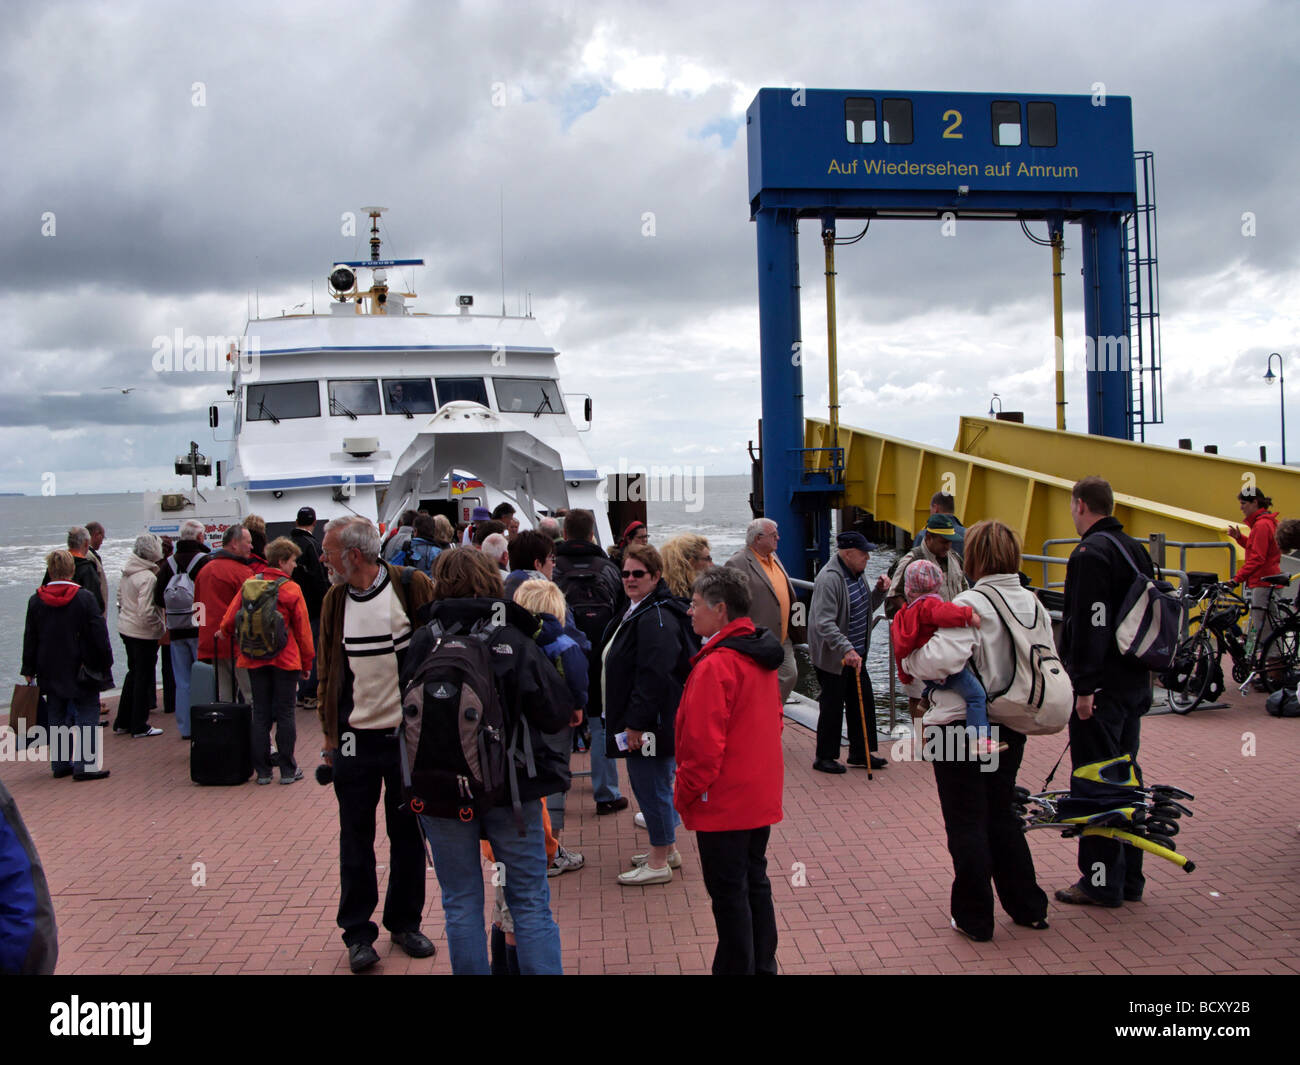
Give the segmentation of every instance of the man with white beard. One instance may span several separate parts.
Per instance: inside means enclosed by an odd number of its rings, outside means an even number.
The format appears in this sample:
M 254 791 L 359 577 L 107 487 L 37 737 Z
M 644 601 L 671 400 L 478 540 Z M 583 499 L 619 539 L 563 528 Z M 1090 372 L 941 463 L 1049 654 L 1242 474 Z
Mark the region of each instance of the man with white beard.
M 380 931 L 371 918 L 378 901 L 374 848 L 375 812 L 381 789 L 390 849 L 388 884 L 382 919 L 395 944 L 413 958 L 433 956 L 435 945 L 419 931 L 425 899 L 425 850 L 416 815 L 401 806 L 401 772 L 396 731 L 402 716 L 399 676 L 418 610 L 432 600 L 433 584 L 422 572 L 381 562 L 379 530 L 365 517 L 349 516 L 328 522 L 321 554 L 332 584 L 322 603 L 318 655 L 318 712 L 325 738 L 324 765 L 331 766 L 340 819 L 341 896 L 338 916 L 352 971 L 357 974 L 380 961 L 373 945 Z

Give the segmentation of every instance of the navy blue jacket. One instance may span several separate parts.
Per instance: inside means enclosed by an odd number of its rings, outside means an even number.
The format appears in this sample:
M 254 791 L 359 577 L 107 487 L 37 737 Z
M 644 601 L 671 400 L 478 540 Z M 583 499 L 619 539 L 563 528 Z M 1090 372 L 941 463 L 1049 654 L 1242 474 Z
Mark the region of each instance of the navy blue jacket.
M 48 975 L 53 974 L 58 955 L 57 932 L 53 904 L 38 854 L 10 793 L 0 782 L 0 975 Z

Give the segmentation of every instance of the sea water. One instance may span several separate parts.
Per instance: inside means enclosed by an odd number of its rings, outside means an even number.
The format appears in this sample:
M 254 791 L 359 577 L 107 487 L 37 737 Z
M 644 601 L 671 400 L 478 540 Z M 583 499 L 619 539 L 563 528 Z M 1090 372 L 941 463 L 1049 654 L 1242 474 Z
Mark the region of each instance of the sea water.
M 0 660 L 11 683 L 18 682 L 27 603 L 43 578 L 48 551 L 65 547 L 68 527 L 98 520 L 107 530 L 100 552 L 109 581 L 108 625 L 115 657 L 114 680 L 119 687 L 125 675 L 125 652 L 117 633 L 116 593 L 120 577 L 137 535 L 144 531 L 144 501 L 139 493 L 122 494 L 0 497 L 0 529 L 5 530 L 0 549 Z M 749 476 L 706 476 L 690 500 L 654 500 L 647 503 L 647 520 L 652 544 L 660 545 L 675 535 L 692 531 L 707 538 L 715 564 L 722 564 L 745 544 L 745 529 L 751 517 L 748 502 Z M 884 628 L 876 628 L 867 665 L 881 710 L 880 725 L 884 727 L 888 672 L 887 642 Z M 891 549 L 872 554 L 866 574 L 871 583 L 896 557 Z M 816 687 L 805 660 L 801 660 L 800 690 L 815 695 Z M 9 683 L 0 687 L 0 705 L 9 702 Z

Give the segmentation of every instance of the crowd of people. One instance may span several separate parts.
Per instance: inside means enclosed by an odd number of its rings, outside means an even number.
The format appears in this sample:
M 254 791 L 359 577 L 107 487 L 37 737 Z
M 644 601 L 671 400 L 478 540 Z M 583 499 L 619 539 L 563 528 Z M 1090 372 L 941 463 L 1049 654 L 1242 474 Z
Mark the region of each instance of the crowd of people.
M 683 862 L 678 829 L 693 831 L 718 934 L 713 973 L 776 973 L 777 926 L 765 859 L 772 826 L 783 818 L 783 707 L 798 678 L 794 646 L 805 641 L 820 690 L 813 770 L 834 774 L 882 769 L 867 656 L 882 604 L 905 692 L 922 726 L 964 730 L 970 746 L 932 760 L 953 870 L 951 927 L 977 942 L 994 935 L 994 893 L 1015 923 L 1043 931 L 1049 907 L 1011 800 L 1027 737 L 1002 700 L 1018 627 L 1031 628 L 1044 612 L 1022 578 L 1019 536 L 997 519 L 961 525 L 950 496 L 939 493 L 911 551 L 872 583 L 865 576 L 873 546 L 859 531 L 843 531 L 804 604 L 778 558 L 779 526 L 763 517 L 750 523 L 743 548 L 717 566 L 706 538 L 686 533 L 655 547 L 643 522 L 631 523 L 607 553 L 597 544 L 595 515 L 582 509 L 554 515 L 523 531 L 508 502 L 457 527 L 443 516 L 407 511 L 385 538 L 370 520 L 352 515 L 328 522 L 318 543 L 314 510 L 302 508 L 292 535 L 267 542 L 265 524 L 253 515 L 209 546 L 201 523 L 185 521 L 177 539 L 137 536 L 117 588 L 118 628 L 127 664 L 113 732 L 140 738 L 158 737 L 156 661 L 164 655 L 164 713 L 174 713 L 177 735 L 190 738 L 196 663 L 209 664 L 215 699 L 252 704 L 252 760 L 258 784 L 300 781 L 295 708 L 316 710 L 325 742 L 317 778 L 334 786 L 341 844 L 338 922 L 353 973 L 378 964 L 376 811 L 382 801 L 389 849 L 382 923 L 397 947 L 415 958 L 436 953 L 423 930 L 426 850 L 439 881 L 451 966 L 455 973 L 560 973 L 560 931 L 551 912 L 548 879 L 585 868 L 583 854 L 563 844 L 573 752 L 588 748 L 595 815 L 627 811 L 618 768 L 622 762 L 647 840 L 616 879 L 627 889 L 669 884 Z M 1067 564 L 1061 657 L 1074 693 L 1068 726 L 1074 766 L 1139 752 L 1141 718 L 1151 704 L 1150 674 L 1121 652 L 1114 633 L 1133 570 L 1155 572 L 1144 547 L 1124 536 L 1109 483 L 1091 476 L 1073 485 L 1071 515 L 1080 540 Z M 89 526 L 72 528 L 28 607 L 22 671 L 47 697 L 50 722 L 80 727 L 87 738 L 72 759 L 51 763 L 54 776 L 99 780 L 99 693 L 112 686 L 113 655 L 103 617 L 109 589 L 97 551 L 104 533 Z M 1081 839 L 1078 881 L 1054 893 L 1065 904 L 1118 907 L 1143 898 L 1142 851 L 1108 838 Z M 1245 559 L 1237 575 L 1260 610 L 1282 548 L 1300 546 L 1300 522 L 1278 522 L 1265 495 L 1242 491 Z M 459 698 L 450 742 L 430 708 Z M 485 856 L 497 896 L 490 927 L 483 924 Z

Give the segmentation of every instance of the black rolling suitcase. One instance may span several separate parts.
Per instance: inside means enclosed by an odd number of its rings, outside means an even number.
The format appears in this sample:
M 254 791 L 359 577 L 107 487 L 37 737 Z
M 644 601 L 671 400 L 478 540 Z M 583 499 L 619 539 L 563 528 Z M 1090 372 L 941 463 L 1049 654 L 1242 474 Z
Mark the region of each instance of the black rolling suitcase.
M 191 738 L 190 765 L 191 779 L 195 784 L 207 786 L 229 786 L 244 784 L 253 773 L 251 750 L 251 707 L 242 701 L 233 703 L 214 702 L 193 706 L 191 710 Z M 235 678 L 234 657 L 231 661 L 232 685 L 236 698 L 240 698 Z

